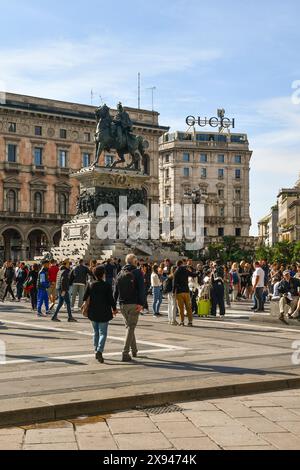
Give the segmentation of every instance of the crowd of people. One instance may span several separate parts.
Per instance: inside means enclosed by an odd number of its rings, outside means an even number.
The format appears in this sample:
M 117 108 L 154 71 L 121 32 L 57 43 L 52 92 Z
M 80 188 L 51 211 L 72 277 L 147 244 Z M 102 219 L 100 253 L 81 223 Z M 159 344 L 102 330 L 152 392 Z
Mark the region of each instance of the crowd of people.
M 123 361 L 128 362 L 139 353 L 134 332 L 140 316 L 152 314 L 155 319 L 160 317 L 163 298 L 168 302 L 168 321 L 171 326 L 193 327 L 193 316 L 209 315 L 216 317 L 218 308 L 220 317 L 224 318 L 226 314 L 226 306 L 230 307 L 232 303 L 247 300 L 253 300 L 252 311 L 257 312 L 264 312 L 265 304 L 268 300 L 278 301 L 281 321 L 286 323 L 285 313 L 287 309 L 289 317 L 300 319 L 300 264 L 287 266 L 276 263 L 270 264 L 265 260 L 257 261 L 252 264 L 243 261 L 223 264 L 219 261 L 194 264 L 192 260 L 181 259 L 174 265 L 168 258 L 159 265 L 129 254 L 124 266 L 121 259 L 110 259 L 103 263 L 94 260 L 87 264 L 81 259 L 75 266 L 68 260 L 58 263 L 54 260 L 43 259 L 41 265 L 35 264 L 30 266 L 25 263 L 14 264 L 9 259 L 0 270 L 0 296 L 3 303 L 11 296 L 11 301 L 20 302 L 24 299 L 31 302 L 32 310 L 39 317 L 51 317 L 52 322 L 60 322 L 61 309 L 65 304 L 70 324 L 77 322 L 72 312 L 80 311 L 91 321 L 94 331 L 94 344 L 97 361 L 104 363 L 103 355 L 110 321 L 121 311 L 127 329 L 127 333 L 123 352 Z M 149 305 L 150 295 L 152 299 L 151 309 Z

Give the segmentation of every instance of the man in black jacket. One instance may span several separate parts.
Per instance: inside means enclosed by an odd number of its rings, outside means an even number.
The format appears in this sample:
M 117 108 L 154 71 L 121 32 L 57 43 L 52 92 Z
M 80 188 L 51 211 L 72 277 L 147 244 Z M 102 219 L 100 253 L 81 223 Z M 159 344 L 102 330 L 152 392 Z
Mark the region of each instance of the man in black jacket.
M 296 278 L 291 277 L 290 271 L 285 271 L 283 274 L 283 279 L 280 283 L 278 287 L 278 291 L 282 297 L 279 302 L 280 310 L 280 315 L 279 319 L 285 323 L 285 318 L 284 316 L 285 312 L 285 308 L 288 304 L 289 310 L 288 314 L 291 317 L 297 308 L 299 300 L 298 290 L 300 287 L 300 280 Z
M 184 319 L 184 313 L 186 308 L 189 323 L 188 326 L 191 327 L 193 326 L 193 321 L 192 306 L 189 287 L 189 278 L 191 277 L 195 278 L 198 274 L 194 271 L 192 267 L 188 267 L 184 265 L 183 261 L 177 261 L 177 269 L 174 276 L 174 281 L 173 292 L 176 296 L 179 311 L 181 320 L 180 326 L 185 326 Z
M 108 282 L 113 288 L 113 284 L 115 277 L 116 279 L 117 272 L 117 268 L 113 260 L 114 259 L 108 259 L 105 265 L 105 272 L 106 282 Z
M 132 352 L 133 357 L 137 357 L 138 352 L 135 335 L 135 330 L 138 323 L 139 315 L 142 310 L 145 303 L 145 296 L 144 279 L 142 273 L 137 267 L 137 259 L 135 255 L 131 254 L 126 257 L 126 265 L 119 274 L 116 280 L 114 295 L 115 302 L 119 301 L 121 312 L 124 318 L 127 332 L 123 353 L 123 362 L 130 362 L 132 359 L 130 355 L 130 349 Z
M 58 318 L 58 314 L 64 303 L 66 303 L 68 315 L 68 322 L 77 322 L 72 315 L 70 297 L 69 293 L 70 283 L 69 277 L 70 275 L 70 260 L 65 260 L 62 265 L 58 274 L 56 287 L 59 296 L 59 300 L 57 308 L 51 320 L 55 322 L 61 322 Z
M 77 295 L 79 295 L 79 299 L 78 306 L 80 310 L 83 303 L 83 298 L 85 291 L 87 283 L 88 275 L 92 275 L 88 267 L 84 265 L 84 261 L 80 260 L 78 265 L 71 271 L 70 278 L 70 284 L 73 288 L 72 293 L 72 307 L 74 310 Z
M 21 263 L 19 269 L 17 270 L 16 277 L 16 282 L 17 296 L 18 302 L 20 302 L 22 297 L 23 293 L 24 284 L 28 274 L 28 271 L 26 270 L 25 263 Z
M 104 363 L 103 354 L 107 337 L 109 323 L 117 313 L 116 304 L 113 298 L 113 294 L 111 286 L 106 282 L 104 282 L 105 270 L 105 266 L 98 266 L 94 272 L 97 281 L 92 284 L 88 283 L 84 297 L 84 302 L 89 299 L 88 312 L 88 318 L 92 323 L 94 330 L 94 345 L 96 353 L 96 358 L 100 363 Z M 100 304 L 101 308 L 98 308 Z
M 211 286 L 212 309 L 212 313 L 211 311 L 212 316 L 216 317 L 217 313 L 217 306 L 219 306 L 220 312 L 220 317 L 224 317 L 226 312 L 225 307 L 225 300 L 224 277 L 224 270 L 220 263 L 214 263 L 213 271 L 211 277 Z
M 15 269 L 14 269 L 12 261 L 7 261 L 6 266 L 4 273 L 4 279 L 6 286 L 3 298 L 3 302 L 4 302 L 8 293 L 12 296 L 12 300 L 16 300 L 14 294 L 12 290 L 12 284 L 15 278 Z

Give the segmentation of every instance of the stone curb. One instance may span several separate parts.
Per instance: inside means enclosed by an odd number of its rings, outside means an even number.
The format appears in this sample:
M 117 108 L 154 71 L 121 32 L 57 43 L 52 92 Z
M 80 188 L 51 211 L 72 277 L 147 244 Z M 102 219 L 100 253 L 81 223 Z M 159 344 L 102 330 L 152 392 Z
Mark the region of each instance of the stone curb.
M 300 388 L 300 377 L 297 378 L 250 382 L 246 383 L 223 385 L 198 388 L 180 389 L 161 392 L 156 392 L 124 396 L 125 394 L 117 397 L 101 399 L 80 401 L 80 399 L 60 404 L 53 404 L 43 405 L 42 401 L 36 406 L 31 406 L 28 402 L 28 407 L 4 411 L 0 411 L 0 428 L 11 426 L 22 426 L 37 423 L 56 421 L 60 421 L 66 419 L 77 418 L 83 415 L 104 415 L 109 413 L 118 412 L 149 407 L 161 406 L 175 403 L 235 397 L 254 394 L 280 391 L 284 390 Z M 119 389 L 124 392 L 123 388 Z
M 279 326 L 283 328 L 293 327 L 296 331 L 300 329 L 300 324 L 298 320 L 288 319 L 287 320 L 288 324 L 285 325 L 284 323 L 280 321 L 278 317 L 276 317 L 269 315 L 253 315 L 249 317 L 251 323 L 252 322 L 256 322 L 267 323 Z

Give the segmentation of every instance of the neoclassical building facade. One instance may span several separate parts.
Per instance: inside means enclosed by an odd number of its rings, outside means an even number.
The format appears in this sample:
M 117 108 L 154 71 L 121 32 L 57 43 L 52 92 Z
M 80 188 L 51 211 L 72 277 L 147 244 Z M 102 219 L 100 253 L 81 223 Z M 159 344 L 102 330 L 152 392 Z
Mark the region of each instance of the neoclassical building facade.
M 277 197 L 278 205 L 278 237 L 279 241 L 296 242 L 300 241 L 300 177 L 293 188 L 285 188 L 281 189 Z
M 270 213 L 260 221 L 258 225 L 259 229 L 259 239 L 260 243 L 271 246 L 278 242 L 300 242 L 300 176 L 293 188 L 281 188 L 278 194 L 276 205 L 272 208 Z
M 165 134 L 160 141 L 160 199 L 162 204 L 170 205 L 171 219 L 175 204 L 183 204 L 189 202 L 185 194 L 194 189 L 200 189 L 202 193 L 202 200 L 205 207 L 204 235 L 207 244 L 221 241 L 224 236 L 233 236 L 238 238 L 242 244 L 247 242 L 251 225 L 250 212 L 249 186 L 250 164 L 252 152 L 249 148 L 248 138 L 246 134 L 226 134 L 215 132 L 176 132 Z
M 62 225 L 70 220 L 76 213 L 76 206 L 80 190 L 79 185 L 74 178 L 70 178 L 71 174 L 91 164 L 94 157 L 95 107 L 90 106 L 7 93 L 0 103 L 0 262 L 6 259 L 21 260 L 32 260 L 51 247 L 59 244 Z M 159 203 L 159 171 L 158 167 L 159 153 L 159 138 L 169 129 L 159 125 L 159 113 L 131 108 L 125 108 L 134 123 L 134 133 L 143 136 L 148 142 L 147 172 L 150 176 L 147 188 L 149 203 Z M 101 164 L 109 163 L 114 157 L 113 151 L 111 155 L 103 154 L 101 158 Z

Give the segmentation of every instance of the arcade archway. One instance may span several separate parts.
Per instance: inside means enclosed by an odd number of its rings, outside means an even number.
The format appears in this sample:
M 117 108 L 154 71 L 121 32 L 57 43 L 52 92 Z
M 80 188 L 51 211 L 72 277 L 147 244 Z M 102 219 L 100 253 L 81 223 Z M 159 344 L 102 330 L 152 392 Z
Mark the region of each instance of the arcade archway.
M 19 231 L 13 228 L 5 230 L 2 234 L 1 254 L 0 255 L 2 263 L 8 260 L 15 262 L 22 260 L 23 255 L 22 248 L 22 237 Z
M 58 247 L 60 245 L 61 237 L 61 231 L 57 232 L 53 237 L 53 243 L 55 247 Z
M 49 250 L 49 240 L 46 234 L 42 230 L 36 229 L 38 230 L 34 230 L 29 234 L 28 238 L 29 252 L 29 259 L 34 261 L 35 257 L 42 256 L 43 252 L 45 252 Z

